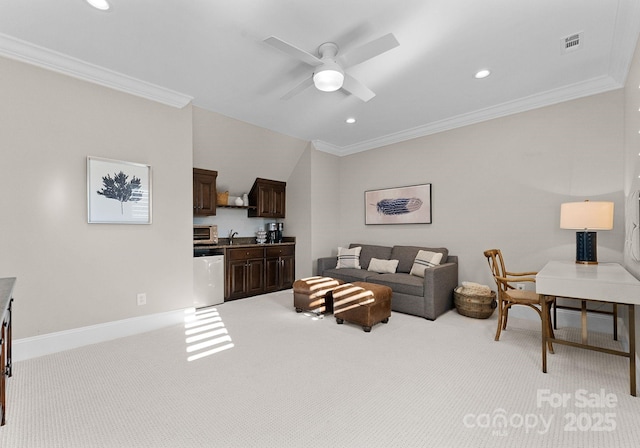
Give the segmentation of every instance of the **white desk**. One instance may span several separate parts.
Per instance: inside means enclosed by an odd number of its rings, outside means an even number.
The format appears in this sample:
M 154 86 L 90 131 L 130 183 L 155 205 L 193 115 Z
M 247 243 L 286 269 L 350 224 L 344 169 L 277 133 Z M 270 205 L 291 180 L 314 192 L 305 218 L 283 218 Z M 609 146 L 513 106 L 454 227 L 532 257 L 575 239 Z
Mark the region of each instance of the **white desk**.
M 547 332 L 548 324 L 547 320 L 549 315 L 546 309 L 549 305 L 543 301 L 542 344 L 542 369 L 546 374 L 547 368 L 547 342 L 558 343 L 597 351 L 629 358 L 630 368 L 630 394 L 636 397 L 635 327 L 634 306 L 640 304 L 640 282 L 620 265 L 616 263 L 600 263 L 596 265 L 586 265 L 560 261 L 550 261 L 536 276 L 536 292 L 545 296 L 566 297 L 582 300 L 582 343 L 573 342 L 554 338 Z M 629 328 L 629 351 L 625 352 L 589 345 L 587 340 L 586 317 L 585 301 L 596 301 L 628 306 Z

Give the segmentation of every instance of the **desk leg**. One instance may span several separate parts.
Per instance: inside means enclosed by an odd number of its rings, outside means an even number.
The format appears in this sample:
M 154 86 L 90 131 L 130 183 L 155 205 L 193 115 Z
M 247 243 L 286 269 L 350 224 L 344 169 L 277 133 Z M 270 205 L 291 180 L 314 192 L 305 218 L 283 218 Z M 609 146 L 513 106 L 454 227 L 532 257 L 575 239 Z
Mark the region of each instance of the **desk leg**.
M 635 305 L 629 303 L 628 307 L 629 327 L 629 345 L 630 367 L 630 392 L 632 396 L 636 396 L 636 360 L 635 337 Z
M 581 326 L 582 342 L 583 344 L 587 344 L 588 340 L 587 317 L 587 307 L 586 300 L 582 300 L 581 303 Z
M 618 314 L 618 304 L 614 302 L 612 311 L 613 313 L 613 334 L 614 336 L 613 338 L 616 342 L 618 339 L 618 328 L 617 324 Z
M 543 373 L 547 373 L 547 346 L 548 330 L 550 323 L 548 319 L 550 315 L 550 311 L 548 308 L 549 304 L 547 302 L 546 297 L 543 296 L 542 299 L 541 307 L 542 337 L 542 369 Z

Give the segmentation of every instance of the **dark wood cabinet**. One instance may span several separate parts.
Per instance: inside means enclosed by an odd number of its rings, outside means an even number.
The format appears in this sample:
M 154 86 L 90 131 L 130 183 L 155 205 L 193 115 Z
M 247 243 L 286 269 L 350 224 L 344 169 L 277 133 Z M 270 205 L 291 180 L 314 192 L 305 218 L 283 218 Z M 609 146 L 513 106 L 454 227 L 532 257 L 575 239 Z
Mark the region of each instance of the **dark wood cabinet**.
M 265 291 L 268 292 L 284 289 L 288 289 L 293 286 L 295 271 L 295 246 L 289 245 L 267 247 L 265 250 Z
M 225 300 L 233 300 L 263 293 L 265 289 L 265 269 L 264 250 L 261 246 L 256 248 L 248 248 L 226 249 L 226 270 L 225 293 Z
M 229 248 L 225 248 L 225 301 L 229 301 L 284 289 L 291 288 L 295 279 L 295 244 L 276 244 L 265 246 Z
M 211 216 L 216 215 L 216 200 L 217 192 L 216 187 L 217 171 L 193 168 L 193 213 L 197 216 Z
M 286 182 L 257 178 L 252 187 L 249 194 L 249 204 L 256 207 L 252 208 L 248 211 L 248 217 L 281 218 L 285 218 L 286 196 Z

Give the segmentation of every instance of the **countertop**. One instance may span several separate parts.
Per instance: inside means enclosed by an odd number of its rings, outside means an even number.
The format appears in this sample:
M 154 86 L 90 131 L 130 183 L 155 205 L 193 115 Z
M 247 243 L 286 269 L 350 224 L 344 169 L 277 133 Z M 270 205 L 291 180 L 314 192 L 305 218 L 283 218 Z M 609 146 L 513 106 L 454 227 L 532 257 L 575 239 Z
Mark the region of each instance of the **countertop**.
M 234 239 L 234 244 L 229 244 L 229 238 L 220 238 L 218 245 L 194 245 L 194 249 L 211 250 L 221 250 L 233 248 L 263 247 L 283 245 L 295 245 L 295 237 L 283 237 L 283 243 L 265 243 L 257 244 L 254 237 L 243 238 L 245 237 L 239 237 Z

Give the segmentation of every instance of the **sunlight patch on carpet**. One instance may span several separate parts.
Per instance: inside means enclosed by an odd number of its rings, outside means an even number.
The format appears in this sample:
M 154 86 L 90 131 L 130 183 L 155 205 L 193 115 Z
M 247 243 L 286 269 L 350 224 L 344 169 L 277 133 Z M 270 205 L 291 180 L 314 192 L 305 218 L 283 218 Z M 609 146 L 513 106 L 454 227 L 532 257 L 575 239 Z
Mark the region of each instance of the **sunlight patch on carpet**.
M 235 347 L 231 339 L 219 313 L 216 308 L 210 308 L 200 309 L 190 308 L 185 311 L 185 318 L 184 320 L 186 351 L 189 355 L 186 361 L 193 361 Z

